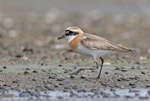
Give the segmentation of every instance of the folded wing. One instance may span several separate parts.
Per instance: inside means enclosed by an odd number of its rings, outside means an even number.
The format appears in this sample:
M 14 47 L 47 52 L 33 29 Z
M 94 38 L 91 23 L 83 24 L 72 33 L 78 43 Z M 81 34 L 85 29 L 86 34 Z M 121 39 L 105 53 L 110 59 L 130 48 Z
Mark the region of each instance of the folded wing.
M 99 36 L 85 33 L 85 35 L 81 41 L 81 44 L 86 47 L 91 49 L 95 49 L 110 50 L 116 51 L 131 52 L 135 50 L 122 46 L 112 43 L 109 41 Z

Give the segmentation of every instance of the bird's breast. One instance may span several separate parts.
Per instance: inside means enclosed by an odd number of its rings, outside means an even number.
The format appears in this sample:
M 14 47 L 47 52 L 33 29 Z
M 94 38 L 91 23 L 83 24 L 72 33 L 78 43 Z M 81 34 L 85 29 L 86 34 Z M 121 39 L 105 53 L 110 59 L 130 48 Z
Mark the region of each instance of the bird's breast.
M 76 51 L 78 48 L 80 44 L 80 40 L 82 39 L 82 34 L 80 34 L 72 40 L 69 44 L 70 48 L 74 51 Z
M 69 44 L 69 45 L 71 49 L 71 50 L 76 51 L 78 49 L 78 45 L 79 43 L 77 39 L 72 40 Z

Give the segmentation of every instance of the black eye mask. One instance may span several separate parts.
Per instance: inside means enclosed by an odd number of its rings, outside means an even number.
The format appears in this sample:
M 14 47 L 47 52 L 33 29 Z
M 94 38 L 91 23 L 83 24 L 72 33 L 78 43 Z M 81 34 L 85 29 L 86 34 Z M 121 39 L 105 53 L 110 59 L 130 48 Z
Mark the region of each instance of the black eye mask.
M 77 32 L 73 32 L 69 30 L 66 30 L 65 34 L 66 36 L 73 35 L 77 35 L 78 33 Z

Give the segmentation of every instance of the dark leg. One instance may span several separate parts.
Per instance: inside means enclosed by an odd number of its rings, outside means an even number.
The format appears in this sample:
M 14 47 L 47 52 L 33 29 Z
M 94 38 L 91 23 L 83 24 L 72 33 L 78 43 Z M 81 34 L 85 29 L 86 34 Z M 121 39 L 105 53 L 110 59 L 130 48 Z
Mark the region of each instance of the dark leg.
M 96 68 L 85 68 L 81 67 L 76 70 L 75 69 L 75 73 L 74 71 L 71 75 L 76 75 L 80 73 L 81 71 L 88 70 L 94 70 L 99 68 L 99 65 L 97 61 L 95 61 L 96 65 Z
M 96 65 L 96 68 L 94 69 L 98 69 L 99 67 L 99 65 L 97 61 L 95 61 Z
M 100 56 L 101 62 L 101 67 L 97 78 L 100 78 L 101 73 L 104 61 L 105 60 L 101 57 Z

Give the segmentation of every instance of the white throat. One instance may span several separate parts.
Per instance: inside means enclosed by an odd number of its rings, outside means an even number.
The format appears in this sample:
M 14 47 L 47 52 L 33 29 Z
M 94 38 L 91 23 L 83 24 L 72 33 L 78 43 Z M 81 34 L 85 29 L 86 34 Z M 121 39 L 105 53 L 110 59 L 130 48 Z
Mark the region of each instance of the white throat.
M 66 36 L 68 43 L 69 43 L 76 37 L 78 36 L 76 35 L 68 35 L 70 36 Z

